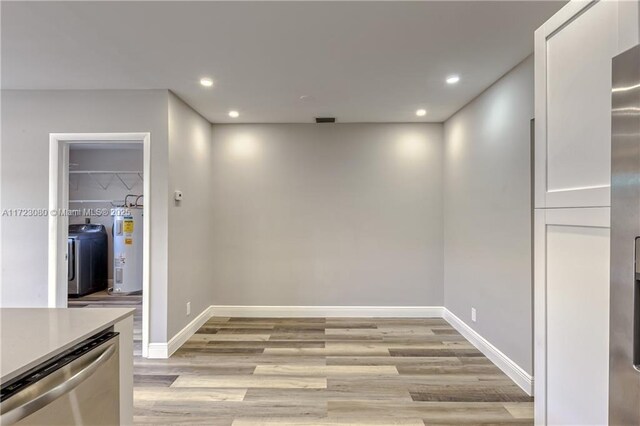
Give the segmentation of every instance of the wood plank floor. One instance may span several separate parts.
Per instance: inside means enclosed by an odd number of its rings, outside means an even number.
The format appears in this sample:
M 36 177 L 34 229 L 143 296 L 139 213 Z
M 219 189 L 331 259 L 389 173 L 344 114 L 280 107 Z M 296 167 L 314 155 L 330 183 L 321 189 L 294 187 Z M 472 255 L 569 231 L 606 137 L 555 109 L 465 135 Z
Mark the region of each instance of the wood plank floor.
M 449 325 L 442 319 L 295 318 L 291 319 L 256 318 L 212 318 L 169 360 L 148 360 L 137 358 L 135 365 L 135 419 L 137 424 L 192 424 L 242 426 L 254 425 L 342 425 L 533 424 L 533 400 Z
M 68 308 L 95 308 L 106 307 L 131 308 L 135 309 L 134 316 L 133 334 L 134 338 L 134 356 L 141 357 L 142 339 L 142 295 L 110 295 L 105 291 L 101 291 L 78 298 L 68 298 Z
M 286 425 L 458 425 L 463 424 L 490 425 L 533 424 L 533 400 L 449 325 L 442 319 L 339 318 L 300 318 L 284 319 L 262 318 L 212 318 L 179 350 L 168 360 L 148 360 L 140 357 L 141 320 L 141 296 L 110 296 L 105 293 L 98 293 L 70 301 L 69 305 L 76 307 L 118 306 L 135 308 L 134 335 L 135 345 L 134 374 L 135 423 L 153 425 L 223 425 L 227 426 Z

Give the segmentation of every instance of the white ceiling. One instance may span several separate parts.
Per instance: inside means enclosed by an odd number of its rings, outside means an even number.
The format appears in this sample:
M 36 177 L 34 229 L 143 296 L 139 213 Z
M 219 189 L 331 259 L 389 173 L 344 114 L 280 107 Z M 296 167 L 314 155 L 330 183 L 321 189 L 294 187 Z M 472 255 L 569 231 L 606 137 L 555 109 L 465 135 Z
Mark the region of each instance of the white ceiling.
M 1 40 L 2 44 L 2 88 L 25 89 L 171 89 L 212 122 L 312 122 L 315 116 L 335 116 L 339 122 L 374 122 L 443 121 L 533 51 L 533 31 L 565 3 L 557 1 L 379 2 L 2 2 Z M 457 72 L 462 78 L 456 86 L 447 86 L 444 77 Z M 215 88 L 205 89 L 198 83 L 205 76 L 214 78 Z M 237 109 L 242 115 L 237 119 L 228 118 L 227 111 Z M 415 109 L 427 108 L 427 117 L 416 117 Z

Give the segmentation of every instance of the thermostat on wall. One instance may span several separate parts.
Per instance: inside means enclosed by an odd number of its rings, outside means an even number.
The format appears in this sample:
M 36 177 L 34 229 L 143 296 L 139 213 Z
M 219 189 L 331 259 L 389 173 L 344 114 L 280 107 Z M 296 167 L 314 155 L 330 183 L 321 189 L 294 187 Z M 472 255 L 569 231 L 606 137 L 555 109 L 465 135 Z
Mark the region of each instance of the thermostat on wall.
M 175 201 L 181 201 L 183 198 L 183 193 L 181 191 L 177 190 L 174 193 L 174 197 Z

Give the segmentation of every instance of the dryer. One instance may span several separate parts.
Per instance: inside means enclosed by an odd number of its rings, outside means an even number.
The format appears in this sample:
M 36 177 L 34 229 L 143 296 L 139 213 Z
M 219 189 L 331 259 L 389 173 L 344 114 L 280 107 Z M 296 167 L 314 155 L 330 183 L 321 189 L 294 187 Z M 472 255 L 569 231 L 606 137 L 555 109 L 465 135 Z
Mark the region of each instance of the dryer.
M 108 280 L 108 250 L 107 233 L 105 227 L 99 224 L 77 224 L 69 226 L 68 249 L 68 296 L 73 297 L 78 297 L 98 291 L 106 289 Z

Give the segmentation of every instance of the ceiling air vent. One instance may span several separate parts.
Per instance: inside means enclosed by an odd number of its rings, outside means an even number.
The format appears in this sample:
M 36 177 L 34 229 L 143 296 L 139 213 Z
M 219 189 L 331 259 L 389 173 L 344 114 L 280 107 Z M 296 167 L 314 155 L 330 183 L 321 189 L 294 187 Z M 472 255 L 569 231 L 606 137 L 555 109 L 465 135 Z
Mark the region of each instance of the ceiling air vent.
M 336 120 L 335 117 L 318 117 L 314 120 L 316 120 L 316 123 L 335 123 Z

